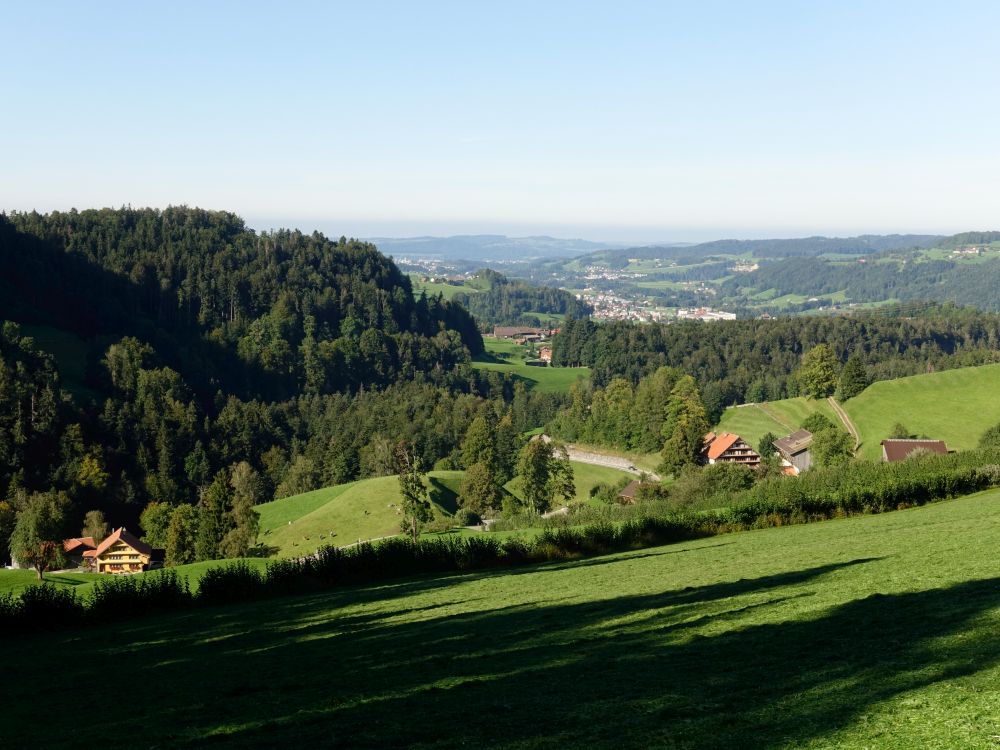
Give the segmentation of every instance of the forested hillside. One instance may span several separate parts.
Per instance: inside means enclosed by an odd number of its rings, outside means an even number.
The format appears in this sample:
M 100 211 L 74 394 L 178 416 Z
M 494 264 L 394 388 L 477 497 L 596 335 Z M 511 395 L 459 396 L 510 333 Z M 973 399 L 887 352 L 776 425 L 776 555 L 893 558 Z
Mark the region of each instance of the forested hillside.
M 717 417 L 723 407 L 736 403 L 774 400 L 798 395 L 798 385 L 793 376 L 805 352 L 822 342 L 828 344 L 842 364 L 855 354 L 865 367 L 869 382 L 935 370 L 1000 361 L 1000 315 L 946 306 L 930 306 L 911 316 L 887 313 L 846 317 L 804 317 L 704 323 L 693 322 L 664 325 L 639 325 L 622 322 L 598 324 L 588 320 L 569 320 L 554 340 L 553 363 L 565 366 L 582 365 L 592 367 L 594 385 L 603 387 L 619 376 L 633 383 L 667 365 L 695 377 L 709 413 Z
M 552 287 L 531 285 L 519 280 L 513 280 L 495 271 L 483 269 L 476 275 L 488 283 L 486 290 L 471 294 L 460 292 L 453 296 L 453 301 L 461 304 L 473 314 L 477 321 L 488 326 L 509 324 L 540 325 L 552 315 L 563 316 L 584 317 L 592 313 L 592 308 L 568 292 Z
M 256 502 L 393 470 L 392 447 L 401 439 L 410 442 L 426 467 L 454 455 L 474 416 L 511 414 L 518 424 L 534 426 L 538 414 L 554 414 L 559 398 L 515 392 L 511 379 L 473 369 L 468 362 L 483 346 L 475 322 L 463 306 L 435 298 L 413 297 L 409 279 L 370 244 L 291 231 L 256 234 L 230 213 L 175 208 L 0 215 L 0 320 L 44 324 L 82 342 L 86 387 L 72 399 L 61 387 L 57 363 L 13 322 L 4 323 L 0 340 L 0 526 L 10 505 L 20 510 L 34 493 L 46 493 L 65 519 L 65 533 L 78 533 L 85 510 L 101 510 L 110 522 L 133 524 L 148 501 L 198 508 L 208 534 L 202 557 L 215 557 L 225 529 L 210 531 L 231 511 L 234 491 Z

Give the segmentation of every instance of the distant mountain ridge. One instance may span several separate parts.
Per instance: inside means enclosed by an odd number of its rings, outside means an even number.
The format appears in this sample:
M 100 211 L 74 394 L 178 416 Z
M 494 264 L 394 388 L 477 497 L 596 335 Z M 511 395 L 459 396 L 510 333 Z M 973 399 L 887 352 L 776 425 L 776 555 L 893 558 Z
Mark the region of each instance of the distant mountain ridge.
M 397 257 L 413 256 L 455 260 L 481 261 L 488 260 L 499 261 L 526 260 L 534 258 L 572 258 L 599 250 L 622 248 L 623 244 L 597 242 L 579 239 L 566 239 L 543 236 L 511 237 L 504 235 L 483 234 L 479 235 L 457 235 L 445 237 L 425 236 L 402 238 L 368 238 L 368 242 L 375 244 L 383 253 Z
M 753 240 L 723 239 L 689 245 L 658 245 L 618 248 L 605 248 L 580 258 L 581 262 L 592 261 L 623 265 L 630 259 L 676 259 L 681 257 L 691 259 L 705 258 L 715 255 L 728 255 L 750 253 L 759 258 L 792 257 L 812 257 L 830 253 L 864 255 L 878 252 L 903 249 L 933 247 L 947 239 L 945 235 L 893 234 L 889 235 L 863 235 L 845 238 L 819 236 L 785 239 L 761 239 Z

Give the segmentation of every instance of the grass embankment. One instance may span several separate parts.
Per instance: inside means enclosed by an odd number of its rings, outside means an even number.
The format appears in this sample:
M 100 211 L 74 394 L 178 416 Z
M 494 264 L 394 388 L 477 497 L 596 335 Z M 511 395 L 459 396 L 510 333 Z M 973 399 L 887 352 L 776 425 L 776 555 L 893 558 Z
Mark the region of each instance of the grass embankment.
M 880 441 L 887 437 L 896 423 L 902 423 L 911 433 L 945 441 L 949 449 L 964 450 L 975 447 L 984 431 L 1000 422 L 1000 400 L 996 397 L 1000 384 L 1000 365 L 987 365 L 976 367 L 962 368 L 874 383 L 861 394 L 843 403 L 845 409 L 857 426 L 862 438 L 860 456 L 877 459 L 881 454 Z
M 531 366 L 525 363 L 531 357 L 529 348 L 516 344 L 512 341 L 484 337 L 486 352 L 473 361 L 473 367 L 508 373 L 525 382 L 526 386 L 541 392 L 567 392 L 573 383 L 590 377 L 590 368 L 582 367 L 571 368 Z
M 358 541 L 395 535 L 400 532 L 399 493 L 397 476 L 373 478 L 327 488 L 257 506 L 261 515 L 259 540 L 267 546 L 275 548 L 278 557 L 301 557 L 327 545 L 344 546 Z M 445 518 L 454 514 L 464 471 L 433 471 L 428 474 L 432 502 L 437 518 Z M 574 501 L 585 502 L 589 500 L 591 488 L 600 482 L 613 483 L 627 474 L 615 469 L 572 462 L 577 493 Z M 513 483 L 507 489 L 520 498 L 519 490 Z
M 1000 729 L 1000 573 L 992 556 L 981 553 L 1000 546 L 1000 491 L 907 511 L 738 534 L 576 562 L 474 574 L 427 577 L 325 594 L 160 616 L 79 631 L 10 639 L 0 646 L 6 675 L 18 688 L 7 695 L 0 734 L 9 746 L 77 747 L 81 725 L 96 736 L 131 736 L 169 747 L 385 746 L 626 747 L 732 748 L 825 747 L 884 749 L 906 747 L 993 748 Z M 91 677 L 93 664 L 111 664 L 119 683 L 142 687 L 129 692 L 128 710 L 78 686 Z M 38 721 L 38 694 L 60 709 Z
M 95 573 L 75 572 L 46 573 L 44 581 L 60 588 L 72 588 L 78 598 L 84 598 L 88 596 L 96 582 L 110 576 Z M 0 595 L 7 593 L 17 594 L 29 586 L 37 584 L 37 574 L 32 570 L 0 570 Z M 197 591 L 199 582 L 207 569 L 221 566 L 233 562 L 231 559 L 193 563 L 172 568 L 182 578 L 186 577 L 193 592 Z M 264 570 L 267 561 L 260 558 L 247 558 L 246 563 L 260 570 Z M 157 574 L 154 571 L 137 575 Z
M 715 430 L 738 434 L 755 448 L 765 433 L 771 432 L 779 438 L 799 429 L 801 424 L 811 413 L 820 412 L 840 428 L 844 427 L 826 401 L 799 397 L 784 400 L 727 408 Z

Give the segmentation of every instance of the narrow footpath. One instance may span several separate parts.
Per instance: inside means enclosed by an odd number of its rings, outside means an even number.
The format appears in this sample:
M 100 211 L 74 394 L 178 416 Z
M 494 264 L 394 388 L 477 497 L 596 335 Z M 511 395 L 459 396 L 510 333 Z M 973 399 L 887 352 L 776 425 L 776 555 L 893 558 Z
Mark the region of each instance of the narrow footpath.
M 854 440 L 854 452 L 856 453 L 861 444 L 861 440 L 859 432 L 847 413 L 834 397 L 830 396 L 827 400 L 832 409 L 841 421 Z

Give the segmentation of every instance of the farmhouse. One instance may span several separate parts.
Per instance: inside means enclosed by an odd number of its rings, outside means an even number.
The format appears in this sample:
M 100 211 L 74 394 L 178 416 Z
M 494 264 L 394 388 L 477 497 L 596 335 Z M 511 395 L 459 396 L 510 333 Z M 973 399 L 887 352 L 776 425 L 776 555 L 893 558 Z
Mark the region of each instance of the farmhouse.
M 809 449 L 813 439 L 813 435 L 810 431 L 800 429 L 774 442 L 774 446 L 781 459 L 782 466 L 786 474 L 797 475 L 811 467 L 812 461 Z
M 153 549 L 130 533 L 125 528 L 121 527 L 112 532 L 96 549 L 84 553 L 85 557 L 93 559 L 93 566 L 96 571 L 101 573 L 124 574 L 145 571 L 153 560 Z
M 87 553 L 96 550 L 97 546 L 93 537 L 78 537 L 64 540 L 62 544 L 63 548 L 63 552 L 68 562 L 77 566 L 83 566 L 88 557 Z
M 881 441 L 882 451 L 882 460 L 888 462 L 894 462 L 906 460 L 915 452 L 928 452 L 938 454 L 947 454 L 948 450 L 945 443 L 939 440 L 919 439 L 889 439 Z
M 552 357 L 552 347 L 545 346 L 540 348 L 538 354 L 540 359 L 545 362 L 551 363 Z
M 497 338 L 510 339 L 537 340 L 549 335 L 549 330 L 541 328 L 522 326 L 495 326 L 493 335 Z
M 732 433 L 724 432 L 717 435 L 713 432 L 709 432 L 704 439 L 702 453 L 702 461 L 707 464 L 724 463 L 738 463 L 754 468 L 759 466 L 761 457 L 751 446 L 738 435 Z

